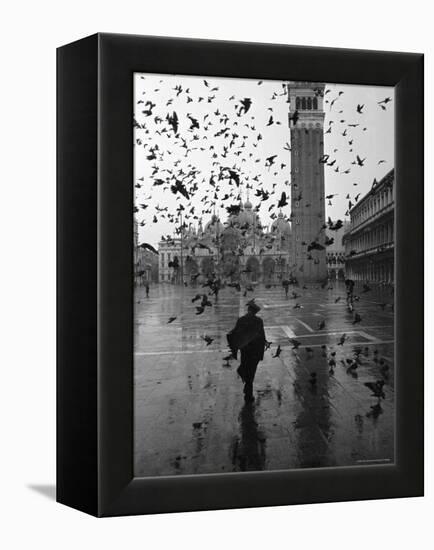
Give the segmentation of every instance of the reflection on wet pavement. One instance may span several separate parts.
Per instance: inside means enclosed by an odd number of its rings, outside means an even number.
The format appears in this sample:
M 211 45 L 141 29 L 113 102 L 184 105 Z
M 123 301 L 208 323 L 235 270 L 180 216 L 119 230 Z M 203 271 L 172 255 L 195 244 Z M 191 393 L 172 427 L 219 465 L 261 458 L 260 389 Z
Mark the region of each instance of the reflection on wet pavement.
M 258 425 L 255 414 L 255 405 L 252 403 L 242 405 L 239 417 L 239 435 L 235 435 L 232 447 L 232 462 L 235 471 L 256 471 L 265 469 L 265 448 L 266 440 L 264 434 L 258 429 Z
M 135 476 L 250 471 L 389 463 L 394 460 L 394 336 L 392 307 L 378 307 L 393 300 L 389 289 L 376 289 L 362 296 L 356 308 L 363 321 L 354 326 L 352 315 L 345 309 L 344 288 L 337 286 L 331 290 L 312 288 L 298 292 L 304 295 L 298 300 L 304 308 L 293 310 L 294 301 L 285 300 L 282 288 L 256 289 L 254 296 L 262 308 L 259 315 L 263 318 L 267 337 L 273 344 L 259 365 L 254 387 L 255 403 L 244 405 L 241 383 L 235 372 L 238 362 L 225 363 L 222 358 L 226 353 L 226 336 L 252 295 L 244 297 L 231 288 L 221 291 L 218 304 L 206 309 L 204 315 L 196 316 L 191 299 L 199 290 L 160 285 L 153 286 L 148 300 L 142 287 L 136 290 L 135 345 Z M 384 379 L 384 399 L 377 398 L 364 383 Z M 271 357 L 278 344 L 283 349 L 279 358 Z M 214 340 L 208 346 L 201 336 L 206 334 Z M 293 350 L 292 337 L 300 342 L 299 349 Z M 323 319 L 326 326 L 319 331 L 318 325 Z M 171 316 L 178 317 L 173 323 L 166 324 Z M 337 345 L 345 333 L 345 344 Z

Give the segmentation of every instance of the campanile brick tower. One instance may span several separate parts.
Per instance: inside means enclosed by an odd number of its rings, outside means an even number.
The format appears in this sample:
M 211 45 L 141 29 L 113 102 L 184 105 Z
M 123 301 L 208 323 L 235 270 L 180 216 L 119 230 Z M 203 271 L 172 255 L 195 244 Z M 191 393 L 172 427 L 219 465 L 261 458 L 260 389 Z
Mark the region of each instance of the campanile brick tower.
M 326 259 L 326 251 L 313 250 L 308 253 L 307 248 L 314 241 L 324 244 L 325 205 L 324 166 L 320 161 L 324 154 L 324 124 L 323 97 L 325 85 L 321 83 L 303 82 L 289 82 L 288 89 L 290 106 L 289 121 L 291 140 L 291 200 L 292 226 L 293 274 L 299 279 L 309 281 L 316 281 L 323 280 L 327 276 Z

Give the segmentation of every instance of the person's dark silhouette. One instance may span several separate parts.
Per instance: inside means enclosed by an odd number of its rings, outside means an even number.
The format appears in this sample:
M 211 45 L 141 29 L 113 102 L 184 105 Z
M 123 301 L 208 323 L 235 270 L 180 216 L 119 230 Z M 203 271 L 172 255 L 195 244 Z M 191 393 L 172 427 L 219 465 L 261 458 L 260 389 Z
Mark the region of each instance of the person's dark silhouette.
M 347 293 L 346 299 L 347 303 L 347 305 L 351 310 L 353 306 L 354 294 L 354 289 L 355 283 L 351 278 L 350 280 L 349 278 L 345 280 L 345 285 Z
M 216 303 L 218 302 L 218 298 L 221 285 L 221 281 L 213 273 L 212 278 L 212 279 L 210 283 L 210 288 L 215 297 L 215 301 Z
M 253 383 L 259 361 L 263 360 L 266 341 L 263 322 L 261 318 L 257 317 L 256 314 L 261 308 L 252 300 L 247 305 L 248 309 L 247 314 L 239 318 L 233 330 L 227 336 L 229 346 L 234 357 L 236 358 L 239 349 L 241 353 L 241 362 L 237 372 L 244 384 L 244 393 L 246 402 L 250 402 L 254 400 L 253 393 Z

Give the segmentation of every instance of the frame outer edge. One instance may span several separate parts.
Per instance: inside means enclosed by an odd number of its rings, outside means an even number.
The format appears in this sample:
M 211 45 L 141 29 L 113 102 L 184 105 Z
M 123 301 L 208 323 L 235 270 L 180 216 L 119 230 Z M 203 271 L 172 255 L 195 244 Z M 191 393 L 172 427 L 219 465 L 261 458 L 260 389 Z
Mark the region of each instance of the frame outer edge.
M 98 487 L 97 470 L 97 447 L 96 298 L 96 121 L 97 98 L 96 91 L 96 34 L 57 49 L 57 163 L 56 172 L 57 200 L 57 363 L 56 367 L 57 421 L 56 433 L 57 477 L 56 498 L 58 502 L 93 515 L 98 515 L 97 498 Z
M 101 142 L 101 190 L 99 207 L 101 214 L 101 320 L 100 419 L 100 514 L 105 516 L 258 506 L 419 496 L 423 490 L 423 406 L 412 404 L 412 396 L 407 387 L 403 410 L 406 416 L 402 425 L 402 433 L 412 445 L 402 447 L 398 465 L 287 471 L 189 477 L 132 478 L 132 459 L 125 456 L 125 449 L 130 449 L 131 428 L 128 424 L 132 398 L 128 382 L 133 374 L 129 370 L 132 359 L 128 353 L 131 304 L 124 303 L 131 292 L 131 207 L 128 183 L 132 173 L 131 105 L 131 75 L 133 71 L 225 76 L 278 78 L 287 73 L 290 60 L 294 79 L 322 81 L 327 73 L 330 81 L 363 84 L 402 85 L 402 94 L 407 94 L 406 82 L 413 86 L 416 98 L 420 97 L 422 82 L 418 54 L 342 50 L 175 39 L 102 34 L 100 38 L 101 80 L 100 136 Z M 399 181 L 414 182 L 416 190 L 412 201 L 410 186 L 400 188 L 402 205 L 413 205 L 415 211 L 406 218 L 413 223 L 418 237 L 423 231 L 420 215 L 423 202 L 423 169 L 412 170 L 412 164 L 421 160 L 419 147 L 423 138 L 422 105 L 416 114 L 399 112 L 407 131 L 415 135 L 417 144 L 404 151 L 405 139 L 397 141 L 404 171 L 399 174 Z M 423 324 L 423 291 L 411 302 L 400 288 L 401 310 L 416 316 L 402 325 L 411 332 L 402 337 L 403 346 L 415 334 L 418 345 L 423 341 L 417 331 Z M 418 352 L 412 359 L 417 368 L 413 381 L 411 371 L 399 381 L 402 388 L 408 383 L 419 396 L 423 388 L 422 353 Z M 406 282 L 414 282 L 422 265 L 421 240 L 411 256 L 416 263 L 416 276 L 401 269 Z M 402 233 L 404 257 L 409 250 L 413 235 Z

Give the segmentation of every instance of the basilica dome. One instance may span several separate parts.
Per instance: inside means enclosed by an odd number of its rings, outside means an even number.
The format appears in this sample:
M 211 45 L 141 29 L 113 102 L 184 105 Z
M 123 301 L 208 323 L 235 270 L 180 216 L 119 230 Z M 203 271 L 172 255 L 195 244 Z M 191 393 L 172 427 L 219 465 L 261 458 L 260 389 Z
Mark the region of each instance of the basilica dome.
M 291 233 L 291 226 L 287 219 L 286 220 L 282 212 L 279 212 L 278 217 L 272 224 L 271 227 L 271 232 L 274 233 L 279 233 L 283 236 L 289 236 Z
M 224 230 L 224 226 L 221 222 L 219 218 L 214 214 L 211 219 L 206 225 L 204 231 L 205 235 L 210 233 L 215 234 L 221 234 Z
M 260 227 L 261 223 L 259 217 L 257 213 L 253 211 L 253 205 L 248 199 L 244 204 L 242 209 L 238 215 L 237 214 L 236 220 L 240 227 L 242 227 L 246 225 L 251 226 L 255 225 L 256 227 Z

